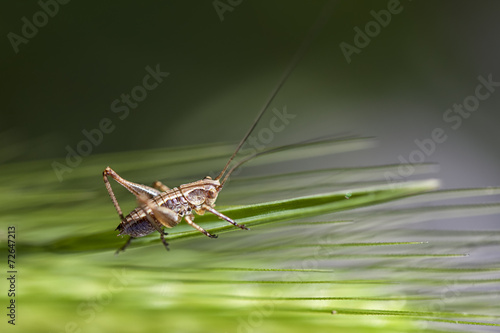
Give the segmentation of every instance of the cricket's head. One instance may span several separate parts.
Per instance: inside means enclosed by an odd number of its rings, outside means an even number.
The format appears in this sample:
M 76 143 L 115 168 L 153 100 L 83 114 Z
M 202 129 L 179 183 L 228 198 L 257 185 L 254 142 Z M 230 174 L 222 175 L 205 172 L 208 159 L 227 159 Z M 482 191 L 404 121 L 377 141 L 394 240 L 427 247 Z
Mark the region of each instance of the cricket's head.
M 213 207 L 214 205 L 221 187 L 220 181 L 216 179 L 215 180 L 208 176 L 202 180 L 185 185 L 181 185 L 180 188 L 184 196 L 189 202 L 191 204 L 195 206 L 201 206 L 202 204 L 206 204 Z
M 222 187 L 219 180 L 218 179 L 214 180 L 209 176 L 207 176 L 202 180 L 206 183 L 205 187 L 206 195 L 205 203 L 212 207 L 215 205 L 215 202 Z

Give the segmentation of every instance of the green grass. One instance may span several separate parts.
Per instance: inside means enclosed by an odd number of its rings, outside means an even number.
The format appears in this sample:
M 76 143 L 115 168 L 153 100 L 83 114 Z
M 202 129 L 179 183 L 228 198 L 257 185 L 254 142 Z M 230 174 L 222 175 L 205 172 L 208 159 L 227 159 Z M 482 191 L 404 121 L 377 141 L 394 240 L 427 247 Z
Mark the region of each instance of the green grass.
M 17 329 L 26 332 L 140 332 L 144 331 L 197 332 L 418 332 L 487 331 L 500 326 L 498 311 L 500 270 L 495 253 L 500 242 L 500 231 L 429 230 L 417 227 L 419 222 L 469 216 L 472 224 L 476 215 L 500 213 L 500 204 L 449 205 L 450 199 L 476 199 L 500 193 L 498 188 L 478 189 L 438 190 L 439 182 L 431 179 L 405 182 L 394 186 L 385 182 L 384 173 L 396 171 L 397 165 L 271 172 L 254 177 L 235 176 L 219 195 L 217 209 L 252 229 L 248 231 L 238 229 L 208 214 L 196 217 L 196 223 L 220 236 L 217 240 L 209 239 L 183 223 L 169 231 L 170 252 L 166 252 L 156 233 L 136 240 L 124 253 L 114 257 L 114 251 L 126 241 L 113 231 L 119 221 L 102 182 L 101 172 L 108 164 L 128 180 L 148 184 L 158 179 L 171 186 L 200 179 L 211 171 L 218 172 L 233 147 L 225 145 L 207 145 L 171 150 L 160 150 L 89 156 L 59 183 L 48 160 L 0 166 L 1 240 L 5 249 L 7 225 L 16 225 L 18 279 L 16 300 L 18 305 Z M 281 165 L 300 160 L 371 147 L 369 138 L 330 141 L 310 147 L 299 147 L 256 159 L 249 169 Z M 135 201 L 126 191 L 113 184 L 124 210 L 135 208 Z M 432 164 L 415 166 L 416 174 L 422 175 L 434 171 Z M 1 305 L 9 303 L 5 291 L 0 296 Z

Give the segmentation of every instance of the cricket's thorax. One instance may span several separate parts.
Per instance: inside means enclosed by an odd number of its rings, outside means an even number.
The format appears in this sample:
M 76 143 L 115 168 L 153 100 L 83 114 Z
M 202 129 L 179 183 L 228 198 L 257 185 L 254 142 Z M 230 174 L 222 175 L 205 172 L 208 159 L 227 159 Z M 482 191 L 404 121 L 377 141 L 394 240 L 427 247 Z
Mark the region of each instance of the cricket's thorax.
M 205 179 L 191 183 L 181 185 L 166 192 L 163 192 L 149 199 L 154 205 L 168 208 L 175 212 L 179 217 L 177 221 L 172 221 L 172 224 L 166 227 L 173 227 L 179 223 L 183 216 L 190 214 L 194 211 L 201 216 L 205 211 L 201 206 L 205 204 L 211 207 L 215 206 L 216 201 L 220 185 L 219 180 Z M 141 237 L 156 231 L 155 227 L 151 225 L 147 215 L 152 215 L 148 208 L 144 208 L 140 207 L 135 209 L 129 214 L 125 218 L 117 228 L 123 236 L 125 234 L 135 237 Z

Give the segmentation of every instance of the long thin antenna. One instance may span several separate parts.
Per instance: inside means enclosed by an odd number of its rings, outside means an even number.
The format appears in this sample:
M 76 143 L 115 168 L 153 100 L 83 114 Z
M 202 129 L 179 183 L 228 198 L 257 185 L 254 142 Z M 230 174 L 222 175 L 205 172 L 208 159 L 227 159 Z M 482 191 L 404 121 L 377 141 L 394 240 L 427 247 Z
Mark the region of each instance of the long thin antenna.
M 291 60 L 288 66 L 282 76 L 278 84 L 272 92 L 260 111 L 257 117 L 239 144 L 219 175 L 215 179 L 217 180 L 221 178 L 226 171 L 232 161 L 254 129 L 283 85 L 290 74 L 296 66 L 300 59 L 302 58 L 311 42 L 316 36 L 328 19 L 332 11 L 334 1 L 330 0 L 324 5 L 318 18 L 311 28 L 297 51 Z
M 351 139 L 355 137 L 340 134 L 337 134 L 333 136 L 320 137 L 314 139 L 310 139 L 295 143 L 276 147 L 272 148 L 259 152 L 253 154 L 237 162 L 226 174 L 220 184 L 221 189 L 225 183 L 234 170 L 235 170 L 243 164 L 255 158 L 266 154 L 273 153 L 294 148 L 318 143 L 322 143 L 338 141 Z

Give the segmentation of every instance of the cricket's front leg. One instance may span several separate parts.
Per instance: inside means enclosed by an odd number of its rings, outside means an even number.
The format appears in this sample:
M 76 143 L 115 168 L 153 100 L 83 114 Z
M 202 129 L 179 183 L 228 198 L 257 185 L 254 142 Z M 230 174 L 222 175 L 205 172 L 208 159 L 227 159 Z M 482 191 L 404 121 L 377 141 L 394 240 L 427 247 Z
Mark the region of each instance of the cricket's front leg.
M 186 215 L 185 218 L 186 222 L 197 230 L 201 232 L 207 236 L 211 238 L 217 238 L 218 236 L 214 234 L 211 234 L 201 227 L 194 222 L 194 215 L 190 214 L 191 215 Z
M 202 207 L 204 210 L 208 211 L 222 219 L 242 229 L 247 230 L 251 230 L 244 225 L 241 225 L 237 223 L 230 218 L 219 212 L 210 206 L 206 204 L 203 204 Z

